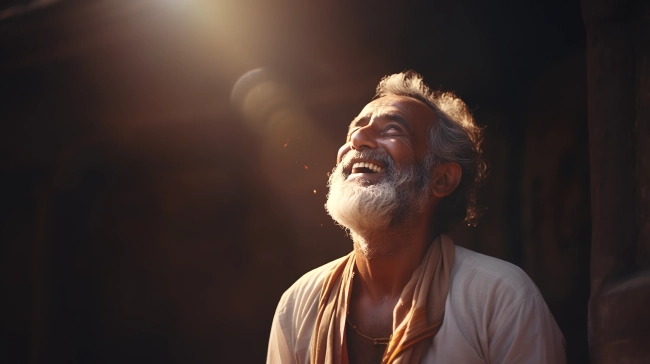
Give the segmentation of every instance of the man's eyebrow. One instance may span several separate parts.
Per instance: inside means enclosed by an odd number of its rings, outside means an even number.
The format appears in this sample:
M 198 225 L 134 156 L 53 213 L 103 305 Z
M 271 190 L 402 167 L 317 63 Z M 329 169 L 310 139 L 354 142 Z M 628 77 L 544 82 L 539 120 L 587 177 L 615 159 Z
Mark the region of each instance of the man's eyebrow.
M 412 130 L 412 126 L 410 124 L 405 118 L 398 114 L 391 112 L 386 112 L 388 113 L 383 113 L 377 116 L 382 117 L 396 122 L 408 130 Z M 356 126 L 360 123 L 364 121 L 368 121 L 371 117 L 371 115 L 366 115 L 364 116 L 358 116 L 351 121 L 349 128 L 350 129 Z
M 350 123 L 348 127 L 348 136 L 353 128 L 357 126 L 358 126 L 358 124 L 364 121 L 368 121 L 370 119 L 371 115 L 368 115 L 364 116 L 358 116 L 353 119 Z
M 364 116 L 358 116 L 353 119 L 350 123 L 350 127 L 354 126 L 361 122 L 365 120 L 366 121 L 370 119 L 371 115 L 366 115 Z

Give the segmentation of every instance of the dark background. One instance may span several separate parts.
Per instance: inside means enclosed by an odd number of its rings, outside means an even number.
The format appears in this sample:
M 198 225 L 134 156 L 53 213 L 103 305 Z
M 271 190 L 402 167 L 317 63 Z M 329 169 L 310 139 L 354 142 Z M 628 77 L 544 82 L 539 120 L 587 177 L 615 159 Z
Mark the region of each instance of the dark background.
M 0 154 L 0 213 L 2 317 L 1 362 L 39 363 L 166 363 L 263 362 L 272 316 L 281 294 L 303 273 L 350 251 L 352 243 L 324 212 L 326 173 L 333 168 L 337 149 L 344 142 L 347 125 L 373 95 L 381 76 L 415 68 L 433 88 L 454 91 L 469 104 L 479 125 L 486 126 L 484 152 L 491 173 L 479 199 L 488 209 L 476 228 L 461 227 L 452 234 L 457 244 L 512 262 L 524 269 L 538 285 L 566 338 L 568 363 L 587 363 L 587 315 L 590 225 L 584 26 L 578 1 L 387 0 L 346 2 L 282 0 L 194 1 L 68 1 L 10 1 L 0 7 Z

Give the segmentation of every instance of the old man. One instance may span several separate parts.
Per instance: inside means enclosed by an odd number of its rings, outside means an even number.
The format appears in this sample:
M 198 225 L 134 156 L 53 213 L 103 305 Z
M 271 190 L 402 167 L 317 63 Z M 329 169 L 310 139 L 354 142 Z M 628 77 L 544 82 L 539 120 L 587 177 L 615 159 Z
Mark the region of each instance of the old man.
M 478 216 L 475 191 L 485 176 L 485 164 L 481 157 L 482 130 L 475 123 L 465 103 L 453 94 L 429 90 L 418 73 L 411 71 L 385 77 L 378 86 L 376 96 L 350 124 L 346 142 L 338 151 L 337 165 L 330 175 L 326 209 L 335 221 L 349 231 L 355 247 L 350 254 L 307 273 L 285 292 L 280 301 L 273 319 L 267 361 L 273 363 L 565 363 L 564 339 L 536 286 L 524 272 L 512 264 L 456 246 L 446 234 L 452 226 L 464 220 L 472 225 Z

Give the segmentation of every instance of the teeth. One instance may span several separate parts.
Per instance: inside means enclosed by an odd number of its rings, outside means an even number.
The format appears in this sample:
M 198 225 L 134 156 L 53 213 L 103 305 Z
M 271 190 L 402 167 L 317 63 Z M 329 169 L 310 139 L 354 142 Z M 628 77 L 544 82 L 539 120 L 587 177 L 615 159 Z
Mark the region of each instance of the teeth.
M 384 169 L 383 168 L 373 163 L 365 162 L 357 162 L 353 164 L 353 168 L 366 168 L 370 169 L 374 172 L 378 173 L 382 171 Z

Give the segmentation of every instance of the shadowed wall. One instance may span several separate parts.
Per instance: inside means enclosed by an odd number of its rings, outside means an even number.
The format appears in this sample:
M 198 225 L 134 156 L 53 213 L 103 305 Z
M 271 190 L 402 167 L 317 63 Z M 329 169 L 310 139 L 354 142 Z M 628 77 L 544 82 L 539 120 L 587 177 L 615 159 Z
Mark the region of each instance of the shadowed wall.
M 589 305 L 589 343 L 592 363 L 646 363 L 650 361 L 650 312 L 650 216 L 649 212 L 650 168 L 649 160 L 650 122 L 650 47 L 650 1 L 645 1 L 584 1 L 583 11 L 587 32 L 587 49 L 589 132 L 593 233 L 591 257 L 591 291 Z

